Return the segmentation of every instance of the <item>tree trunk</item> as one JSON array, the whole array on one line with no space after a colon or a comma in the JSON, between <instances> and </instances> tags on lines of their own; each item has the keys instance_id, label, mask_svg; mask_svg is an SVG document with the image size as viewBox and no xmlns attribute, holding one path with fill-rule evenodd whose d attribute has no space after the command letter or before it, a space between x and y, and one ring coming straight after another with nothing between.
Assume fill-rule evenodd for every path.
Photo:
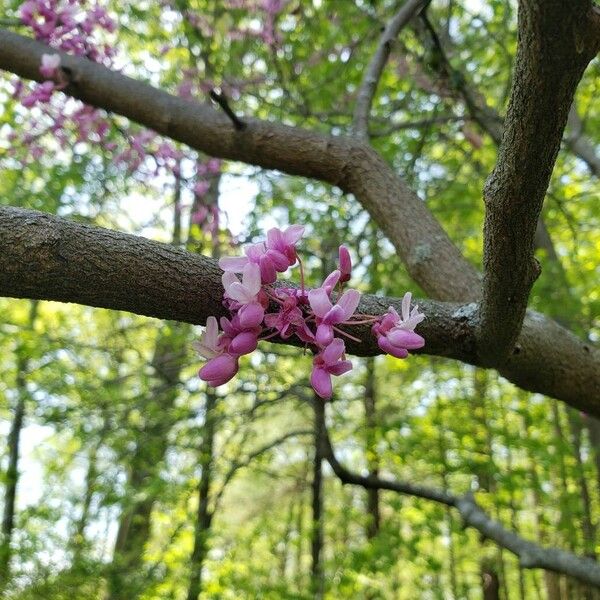
<instances>
[{"instance_id":1,"label":"tree trunk","mask_svg":"<svg viewBox=\"0 0 600 600\"><path fill-rule=\"evenodd\" d=\"M322 471L324 428L325 420L324 401L315 394L314 399L314 450L312 492L312 520L311 543L311 587L314 598L318 600L324 597L324 576L322 562L323 534L323 508L322 485Z\"/></svg>"},{"instance_id":2,"label":"tree trunk","mask_svg":"<svg viewBox=\"0 0 600 600\"><path fill-rule=\"evenodd\" d=\"M366 366L366 377L364 395L366 446L366 452L369 474L378 477L379 473L379 459L376 446L377 442L376 430L375 430L377 422L376 415L376 378L375 374L376 362L374 356L365 360ZM366 534L368 539L374 538L379 531L380 525L379 489L369 489L367 492L367 511L368 519L366 529Z\"/></svg>"},{"instance_id":3,"label":"tree trunk","mask_svg":"<svg viewBox=\"0 0 600 600\"><path fill-rule=\"evenodd\" d=\"M10 577L10 564L12 552L11 545L14 527L17 487L19 478L18 465L20 454L20 437L25 416L28 393L26 385L26 377L29 366L29 357L25 348L20 344L16 351L16 373L15 388L17 401L14 411L14 415L7 441L9 458L5 478L4 509L2 520L2 538L0 542L0 591L6 586ZM33 330L37 316L38 302L33 300L30 305L29 319L27 329Z\"/></svg>"},{"instance_id":4,"label":"tree trunk","mask_svg":"<svg viewBox=\"0 0 600 600\"><path fill-rule=\"evenodd\" d=\"M212 388L207 388L206 397L206 408L202 442L200 450L200 460L201 472L198 493L198 504L194 537L194 546L191 558L191 573L187 596L187 600L197 600L202 588L202 572L208 548L208 539L213 515L209 508L209 498L212 476L215 432L215 409L217 401L217 396Z\"/></svg>"}]
</instances>

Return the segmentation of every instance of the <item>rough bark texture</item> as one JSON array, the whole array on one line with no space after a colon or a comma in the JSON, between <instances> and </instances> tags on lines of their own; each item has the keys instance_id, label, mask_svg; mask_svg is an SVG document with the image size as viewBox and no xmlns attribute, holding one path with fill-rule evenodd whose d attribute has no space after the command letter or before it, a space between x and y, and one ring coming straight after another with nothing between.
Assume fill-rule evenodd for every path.
<instances>
[{"instance_id":1,"label":"rough bark texture","mask_svg":"<svg viewBox=\"0 0 600 600\"><path fill-rule=\"evenodd\" d=\"M561 0L522 0L519 4L519 38L510 99L497 163L486 184L484 199L486 207L484 230L484 272L480 350L483 360L497 362L510 353L518 336L525 313L530 290L541 269L533 257L536 226L559 148L576 87L588 63L598 52L600 41L590 0L567 1Z\"/></svg>"},{"instance_id":2,"label":"rough bark texture","mask_svg":"<svg viewBox=\"0 0 600 600\"><path fill-rule=\"evenodd\" d=\"M209 315L224 315L221 299L221 272L215 260L136 236L75 223L34 211L0 206L0 295L15 297L71 302L131 312L148 316L203 325ZM600 351L580 340L555 322L536 312L529 311L520 336L510 357L498 371L520 387L552 396L600 417ZM477 303L464 305L420 299L419 305L428 317L418 328L427 341L424 352L478 365L482 364L476 347L477 319ZM358 327L352 332L363 340L359 343L347 341L348 353L363 356L378 355L380 351L367 327ZM359 310L367 314L382 314L391 304L400 309L399 300L365 295Z\"/></svg>"},{"instance_id":3,"label":"rough bark texture","mask_svg":"<svg viewBox=\"0 0 600 600\"><path fill-rule=\"evenodd\" d=\"M479 295L480 277L474 268L464 259L422 201L373 149L362 141L342 136L336 137L285 125L245 118L246 127L241 131L236 129L225 115L208 106L181 99L86 60L51 50L43 44L11 32L0 30L0 67L28 79L40 80L39 67L43 53L59 53L72 83L63 91L90 104L124 116L212 156L241 161L270 169L277 169L289 174L314 178L338 186L346 192L354 194L395 246L411 275L428 294L441 300L471 300Z\"/></svg>"}]
</instances>

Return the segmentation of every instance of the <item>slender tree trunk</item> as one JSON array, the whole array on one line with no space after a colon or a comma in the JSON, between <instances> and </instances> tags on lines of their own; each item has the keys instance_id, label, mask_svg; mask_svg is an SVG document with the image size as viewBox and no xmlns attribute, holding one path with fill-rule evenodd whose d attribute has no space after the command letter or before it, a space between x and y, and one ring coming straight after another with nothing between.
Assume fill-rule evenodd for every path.
<instances>
[{"instance_id":1,"label":"slender tree trunk","mask_svg":"<svg viewBox=\"0 0 600 600\"><path fill-rule=\"evenodd\" d=\"M376 429L377 422L376 413L376 362L374 357L369 357L366 361L366 377L364 395L364 403L366 427L366 451L369 474L377 477L379 474L379 459L376 446L377 442ZM366 530L367 538L371 539L375 537L379 531L380 525L380 498L378 489L369 489L367 492L367 510L368 518Z\"/></svg>"},{"instance_id":2,"label":"slender tree trunk","mask_svg":"<svg viewBox=\"0 0 600 600\"><path fill-rule=\"evenodd\" d=\"M198 491L198 506L195 527L194 546L191 558L191 575L187 595L187 600L197 600L202 588L202 573L208 548L208 539L213 515L209 508L209 499L212 476L215 434L215 408L217 401L217 397L213 389L207 388L206 397L206 408L202 442L200 450L200 459L201 473Z\"/></svg>"},{"instance_id":3,"label":"slender tree trunk","mask_svg":"<svg viewBox=\"0 0 600 600\"><path fill-rule=\"evenodd\" d=\"M321 599L324 595L324 576L322 562L323 536L323 508L322 485L322 471L324 428L325 420L324 401L315 394L314 399L314 450L312 492L312 520L311 543L311 588L315 599Z\"/></svg>"},{"instance_id":4,"label":"slender tree trunk","mask_svg":"<svg viewBox=\"0 0 600 600\"><path fill-rule=\"evenodd\" d=\"M15 382L16 402L13 419L7 441L8 449L8 464L5 476L4 505L0 546L0 590L4 589L10 577L10 564L12 552L11 546L15 523L16 500L19 475L18 466L20 455L20 438L25 416L28 393L26 385L26 377L29 366L29 358L22 344L16 350L16 378ZM38 301L33 301L30 305L28 326L29 331L34 328L37 315Z\"/></svg>"},{"instance_id":5,"label":"slender tree trunk","mask_svg":"<svg viewBox=\"0 0 600 600\"><path fill-rule=\"evenodd\" d=\"M209 507L213 471L214 449L216 432L215 413L218 397L213 389L206 386L205 418L202 442L200 449L200 462L201 470L198 491L198 505L194 533L194 545L190 561L190 579L187 594L187 600L197 600L202 590L202 578L204 566L208 550L208 544L213 515ZM219 236L218 208L220 174L211 179L205 203L215 208L214 217L216 221L213 225L208 251L213 258L220 258ZM200 199L196 196L192 210L192 214L200 208ZM188 245L193 241L193 237L190 233Z\"/></svg>"},{"instance_id":6,"label":"slender tree trunk","mask_svg":"<svg viewBox=\"0 0 600 600\"><path fill-rule=\"evenodd\" d=\"M585 425L588 431L591 445L593 450L596 473L596 482L598 495L600 498L600 420L588 414L585 418Z\"/></svg>"},{"instance_id":7,"label":"slender tree trunk","mask_svg":"<svg viewBox=\"0 0 600 600\"><path fill-rule=\"evenodd\" d=\"M474 393L473 404L475 418L479 425L482 435L475 434L475 438L480 440L480 452L482 456L488 456L487 464L474 469L481 488L492 493L495 493L495 483L493 475L497 470L493 456L492 433L488 422L486 410L486 397L488 390L488 376L486 372L476 369L474 373ZM500 599L500 587L504 584L504 597L508 600L508 592L503 554L501 548L494 548L495 557L483 556L480 563L480 576L484 600ZM496 515L498 511L496 506Z\"/></svg>"},{"instance_id":8,"label":"slender tree trunk","mask_svg":"<svg viewBox=\"0 0 600 600\"><path fill-rule=\"evenodd\" d=\"M136 449L130 463L127 485L128 497L132 499L121 514L112 562L108 571L108 585L107 600L130 600L139 596L147 585L147 577L144 568L144 550L151 533L151 515L158 492L153 485L168 446L168 433L173 423L173 418L170 414L177 398L181 370L184 365L184 358L181 353L182 344L190 327L184 323L165 322L156 340L152 362L157 383L142 407L145 421L144 428L137 434ZM173 231L172 244L180 246L181 224L180 204L181 180L176 176L174 196Z\"/></svg>"}]
</instances>

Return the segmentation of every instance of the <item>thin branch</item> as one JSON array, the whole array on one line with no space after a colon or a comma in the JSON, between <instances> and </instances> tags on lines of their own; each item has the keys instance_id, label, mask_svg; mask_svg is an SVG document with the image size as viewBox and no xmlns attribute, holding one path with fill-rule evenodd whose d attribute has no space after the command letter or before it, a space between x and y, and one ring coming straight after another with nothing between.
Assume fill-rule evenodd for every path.
<instances>
[{"instance_id":1,"label":"thin branch","mask_svg":"<svg viewBox=\"0 0 600 600\"><path fill-rule=\"evenodd\" d=\"M204 325L208 315L223 316L221 272L215 260L171 246L131 235L72 222L39 212L9 207L0 207L0 296L54 300L127 311L158 318ZM600 351L583 342L555 322L531 311L510 360L500 366L499 372L522 388L556 397L579 409L600 416ZM425 353L457 359L476 365L483 364L477 352L477 303L463 305L429 300L418 301L427 318L417 329L426 339ZM368 325L354 326L351 331L361 342L347 341L347 352L361 356L378 355L380 351ZM383 314L390 305L401 311L400 300L364 295L359 310L365 314Z\"/></svg>"},{"instance_id":2,"label":"thin branch","mask_svg":"<svg viewBox=\"0 0 600 600\"><path fill-rule=\"evenodd\" d=\"M222 93L220 93L213 89L209 93L210 98L219 105L232 122L236 130L240 131L244 129L246 125L233 111L229 105L226 96Z\"/></svg>"},{"instance_id":3,"label":"thin branch","mask_svg":"<svg viewBox=\"0 0 600 600\"><path fill-rule=\"evenodd\" d=\"M407 0L385 28L379 41L378 46L365 73L357 95L354 117L354 135L361 139L368 140L368 128L369 114L379 81L390 54L393 43L401 31L419 11L427 4L429 0Z\"/></svg>"},{"instance_id":4,"label":"thin branch","mask_svg":"<svg viewBox=\"0 0 600 600\"><path fill-rule=\"evenodd\" d=\"M357 485L367 489L381 489L429 500L458 509L465 526L472 527L501 547L507 549L518 557L520 566L525 569L540 568L568 575L593 586L600 587L600 564L591 558L582 557L554 548L545 548L527 540L508 530L499 522L491 519L478 504L472 494L457 496L445 490L389 479L380 478L372 475L364 476L349 471L336 458L327 430L325 430L323 453L334 471L343 484Z\"/></svg>"},{"instance_id":5,"label":"thin branch","mask_svg":"<svg viewBox=\"0 0 600 600\"><path fill-rule=\"evenodd\" d=\"M548 186L576 88L587 65L599 50L600 42L590 17L591 5L590 0L579 0L566 3L561 0L522 0L519 5L519 39L510 99L496 166L487 181L484 192L486 212L484 227L484 280L481 313L480 350L483 360L495 361L509 355L518 336L525 314L530 290L541 269L534 257L534 239L537 222Z\"/></svg>"},{"instance_id":6,"label":"thin branch","mask_svg":"<svg viewBox=\"0 0 600 600\"><path fill-rule=\"evenodd\" d=\"M338 186L347 193L352 193L370 214L393 244L414 280L431 296L443 300L465 301L479 298L480 276L454 245L424 203L369 145L359 140L342 136L330 136L304 129L253 119L245 119L246 127L242 132L231 127L228 117L209 106L189 102L110 70L87 59L60 53L62 64L71 71L71 82L64 92L93 106L117 113L207 154L316 179ZM58 51L33 40L8 31L0 30L0 67L27 79L42 80L39 70L42 54Z\"/></svg>"}]
</instances>

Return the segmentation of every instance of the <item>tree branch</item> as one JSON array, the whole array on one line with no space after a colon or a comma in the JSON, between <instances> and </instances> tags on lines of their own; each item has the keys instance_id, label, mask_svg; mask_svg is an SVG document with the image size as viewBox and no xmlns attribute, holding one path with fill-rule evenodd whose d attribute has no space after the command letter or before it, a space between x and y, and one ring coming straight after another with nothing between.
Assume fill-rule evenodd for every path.
<instances>
[{"instance_id":1,"label":"tree branch","mask_svg":"<svg viewBox=\"0 0 600 600\"><path fill-rule=\"evenodd\" d=\"M0 67L27 79L42 80L39 70L42 54L50 52L61 54L61 63L70 73L70 83L64 92L93 106L117 113L207 154L316 179L338 186L345 192L354 194L394 245L414 280L431 296L443 300L470 300L479 297L480 276L470 263L465 260L423 202L369 145L359 140L340 136L336 137L280 124L245 118L246 127L241 131L236 130L227 117L208 106L183 100L82 58L64 54L33 40L5 30L0 30Z\"/></svg>"},{"instance_id":2,"label":"tree branch","mask_svg":"<svg viewBox=\"0 0 600 600\"><path fill-rule=\"evenodd\" d=\"M368 140L368 129L369 115L378 84L391 51L392 45L400 32L410 21L430 0L406 0L393 18L387 25L383 31L376 50L364 74L357 96L354 115L354 134L358 139Z\"/></svg>"},{"instance_id":3,"label":"tree branch","mask_svg":"<svg viewBox=\"0 0 600 600\"><path fill-rule=\"evenodd\" d=\"M0 206L0 296L62 301L132 312L147 316L204 325L207 317L226 315L221 300L221 271L214 260L136 236L71 222L39 212ZM530 311L512 355L499 369L500 373L524 389L553 396L591 414L600 416L600 351L583 342L553 321ZM423 300L418 303L428 318L418 327L427 342L424 351L429 354L451 358L481 366L476 344L477 322L477 305ZM367 326L353 328L353 332L362 342L347 341L348 352L360 356L380 354L379 349ZM400 300L364 295L360 309L365 314L383 314L391 304L400 310Z\"/></svg>"},{"instance_id":4,"label":"tree branch","mask_svg":"<svg viewBox=\"0 0 600 600\"><path fill-rule=\"evenodd\" d=\"M589 61L596 55L600 44L591 15L592 5L590 0L579 0L567 3L562 0L521 0L519 7L519 38L510 99L497 163L485 186L484 196L486 208L484 228L484 279L481 318L480 351L484 361L496 361L509 354L519 333L526 310L530 290L539 273L539 264L534 259L534 237L537 223L577 85Z\"/></svg>"},{"instance_id":5,"label":"tree branch","mask_svg":"<svg viewBox=\"0 0 600 600\"><path fill-rule=\"evenodd\" d=\"M336 458L327 430L325 429L323 453L334 471L343 484L357 485L367 489L381 489L430 500L457 509L462 517L464 524L477 530L485 537L493 541L499 546L507 549L518 557L520 566L525 569L540 568L568 575L593 586L600 587L600 565L595 560L575 555L556 548L545 548L522 538L517 534L506 529L501 523L490 518L478 504L472 495L457 496L445 490L388 479L376 477L372 475L364 476L349 471Z\"/></svg>"}]
</instances>

